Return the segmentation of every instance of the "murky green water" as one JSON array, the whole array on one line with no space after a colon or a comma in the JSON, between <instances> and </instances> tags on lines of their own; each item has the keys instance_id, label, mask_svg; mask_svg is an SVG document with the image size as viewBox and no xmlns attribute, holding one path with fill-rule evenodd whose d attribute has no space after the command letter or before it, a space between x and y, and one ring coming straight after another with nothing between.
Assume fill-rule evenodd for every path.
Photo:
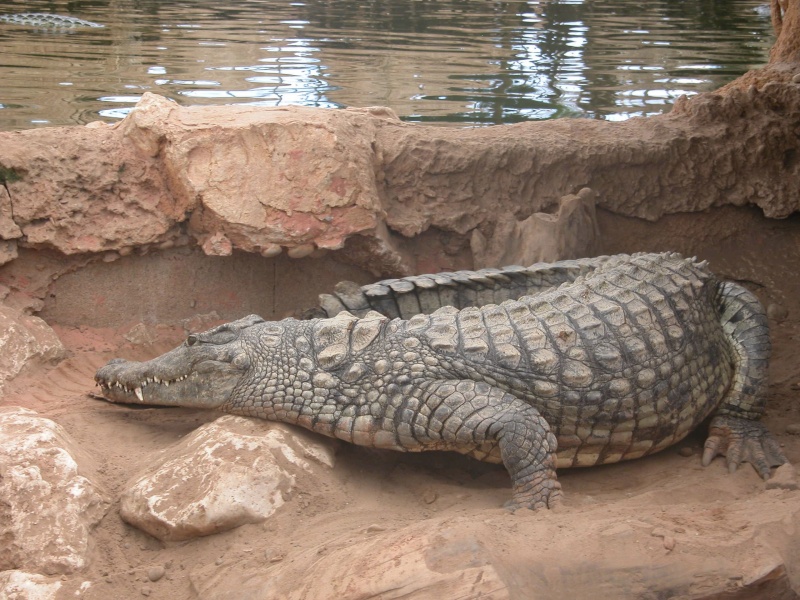
<instances>
[{"instance_id":1,"label":"murky green water","mask_svg":"<svg viewBox=\"0 0 800 600\"><path fill-rule=\"evenodd\" d=\"M762 2L741 0L629 0L497 2L474 0L297 1L243 0L223 7L218 1L80 0L69 2L0 2L0 13L41 12L68 14L106 25L102 28L56 29L0 24L0 130L122 119L145 90L162 94L183 105L245 103L269 106L296 104L325 107L387 105L406 120L446 124L491 124L569 116L617 120L667 111L677 97L713 89L764 63L773 40L768 14Z\"/></svg>"}]
</instances>

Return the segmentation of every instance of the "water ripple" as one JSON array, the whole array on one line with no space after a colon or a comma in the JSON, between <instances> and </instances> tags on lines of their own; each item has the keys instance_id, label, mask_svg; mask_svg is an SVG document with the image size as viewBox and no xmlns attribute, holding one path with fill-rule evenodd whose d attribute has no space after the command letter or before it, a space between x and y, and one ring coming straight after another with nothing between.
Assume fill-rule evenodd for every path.
<instances>
[{"instance_id":1,"label":"water ripple","mask_svg":"<svg viewBox=\"0 0 800 600\"><path fill-rule=\"evenodd\" d=\"M292 104L327 107L388 105L406 120L440 124L480 125L571 116L616 120L665 112L679 96L713 89L765 62L772 39L770 21L763 2L739 0L694 3L648 0L632 3L628 0L481 3L458 0L403 0L279 2L275 0L247 0L226 6L206 0L167 2L153 0L77 0L69 5L75 16L106 25L101 29L46 31L7 25L0 26L0 81L0 130L118 119L126 115L144 91L155 91L185 105L239 103L273 106ZM51 4L45 0L25 2L26 11L46 12Z\"/></svg>"}]
</instances>

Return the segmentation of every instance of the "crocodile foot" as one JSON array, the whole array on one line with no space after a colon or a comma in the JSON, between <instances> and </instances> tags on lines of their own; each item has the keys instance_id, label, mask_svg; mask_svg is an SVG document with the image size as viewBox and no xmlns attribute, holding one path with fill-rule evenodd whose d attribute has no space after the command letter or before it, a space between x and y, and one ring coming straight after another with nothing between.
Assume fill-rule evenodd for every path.
<instances>
[{"instance_id":1,"label":"crocodile foot","mask_svg":"<svg viewBox=\"0 0 800 600\"><path fill-rule=\"evenodd\" d=\"M546 508L552 509L559 506L563 497L560 484L555 477L555 473L549 470L539 471L528 480L521 484L514 485L513 498L504 504L504 508L512 512L524 508L535 510Z\"/></svg>"},{"instance_id":2,"label":"crocodile foot","mask_svg":"<svg viewBox=\"0 0 800 600\"><path fill-rule=\"evenodd\" d=\"M729 472L733 473L742 462L749 462L765 481L770 478L770 468L788 462L778 443L761 422L729 416L720 415L713 418L710 425L709 432L705 445L702 461L703 466L707 466L717 455L726 456Z\"/></svg>"}]
</instances>

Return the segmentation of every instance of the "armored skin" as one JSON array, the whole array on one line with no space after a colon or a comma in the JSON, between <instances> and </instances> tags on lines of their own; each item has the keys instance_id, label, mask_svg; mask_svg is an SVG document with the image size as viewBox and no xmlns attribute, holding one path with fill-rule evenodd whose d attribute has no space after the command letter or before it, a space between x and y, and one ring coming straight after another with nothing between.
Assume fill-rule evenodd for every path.
<instances>
[{"instance_id":1,"label":"armored skin","mask_svg":"<svg viewBox=\"0 0 800 600\"><path fill-rule=\"evenodd\" d=\"M599 258L595 267L561 285L518 300L462 309L447 307L403 321L372 312L360 319L345 311L333 318L269 322L253 315L188 337L184 345L144 363L115 359L97 372L96 379L105 397L112 402L214 408L231 413L296 424L359 445L403 451L452 450L489 462L502 462L510 473L513 491L510 508L553 506L562 495L555 468L605 464L649 455L678 442L713 414L702 462L706 465L717 455L725 455L732 471L743 461L750 462L763 478L786 460L775 440L758 420L764 409L770 343L766 316L756 297L737 284L719 281L701 264L674 254L641 254Z\"/></svg>"},{"instance_id":2,"label":"armored skin","mask_svg":"<svg viewBox=\"0 0 800 600\"><path fill-rule=\"evenodd\" d=\"M532 295L574 280L608 262L626 261L627 256L604 256L595 258L568 260L551 263L537 263L528 267L510 266L469 271L444 272L384 280L361 286L353 282L343 281L336 285L332 294L320 294L318 307L306 311L304 318L318 318L333 317L340 312L346 311L358 317L363 316L372 309L391 318L409 319L418 314L429 314L440 308L450 306L461 309L501 303L506 300Z\"/></svg>"}]
</instances>

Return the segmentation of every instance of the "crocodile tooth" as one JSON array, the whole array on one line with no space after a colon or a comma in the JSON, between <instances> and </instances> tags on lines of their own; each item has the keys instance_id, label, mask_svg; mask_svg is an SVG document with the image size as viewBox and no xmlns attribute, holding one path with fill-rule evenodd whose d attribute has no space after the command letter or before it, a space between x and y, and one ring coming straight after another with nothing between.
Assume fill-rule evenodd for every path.
<instances>
[{"instance_id":1,"label":"crocodile tooth","mask_svg":"<svg viewBox=\"0 0 800 600\"><path fill-rule=\"evenodd\" d=\"M139 401L143 402L143 396L141 387L136 387L135 389L135 393Z\"/></svg>"},{"instance_id":2,"label":"crocodile tooth","mask_svg":"<svg viewBox=\"0 0 800 600\"><path fill-rule=\"evenodd\" d=\"M155 383L160 384L161 382L161 381L158 377L154 377L153 379Z\"/></svg>"},{"instance_id":3,"label":"crocodile tooth","mask_svg":"<svg viewBox=\"0 0 800 600\"><path fill-rule=\"evenodd\" d=\"M167 387L169 386L170 382L168 381L164 381L164 386Z\"/></svg>"}]
</instances>

